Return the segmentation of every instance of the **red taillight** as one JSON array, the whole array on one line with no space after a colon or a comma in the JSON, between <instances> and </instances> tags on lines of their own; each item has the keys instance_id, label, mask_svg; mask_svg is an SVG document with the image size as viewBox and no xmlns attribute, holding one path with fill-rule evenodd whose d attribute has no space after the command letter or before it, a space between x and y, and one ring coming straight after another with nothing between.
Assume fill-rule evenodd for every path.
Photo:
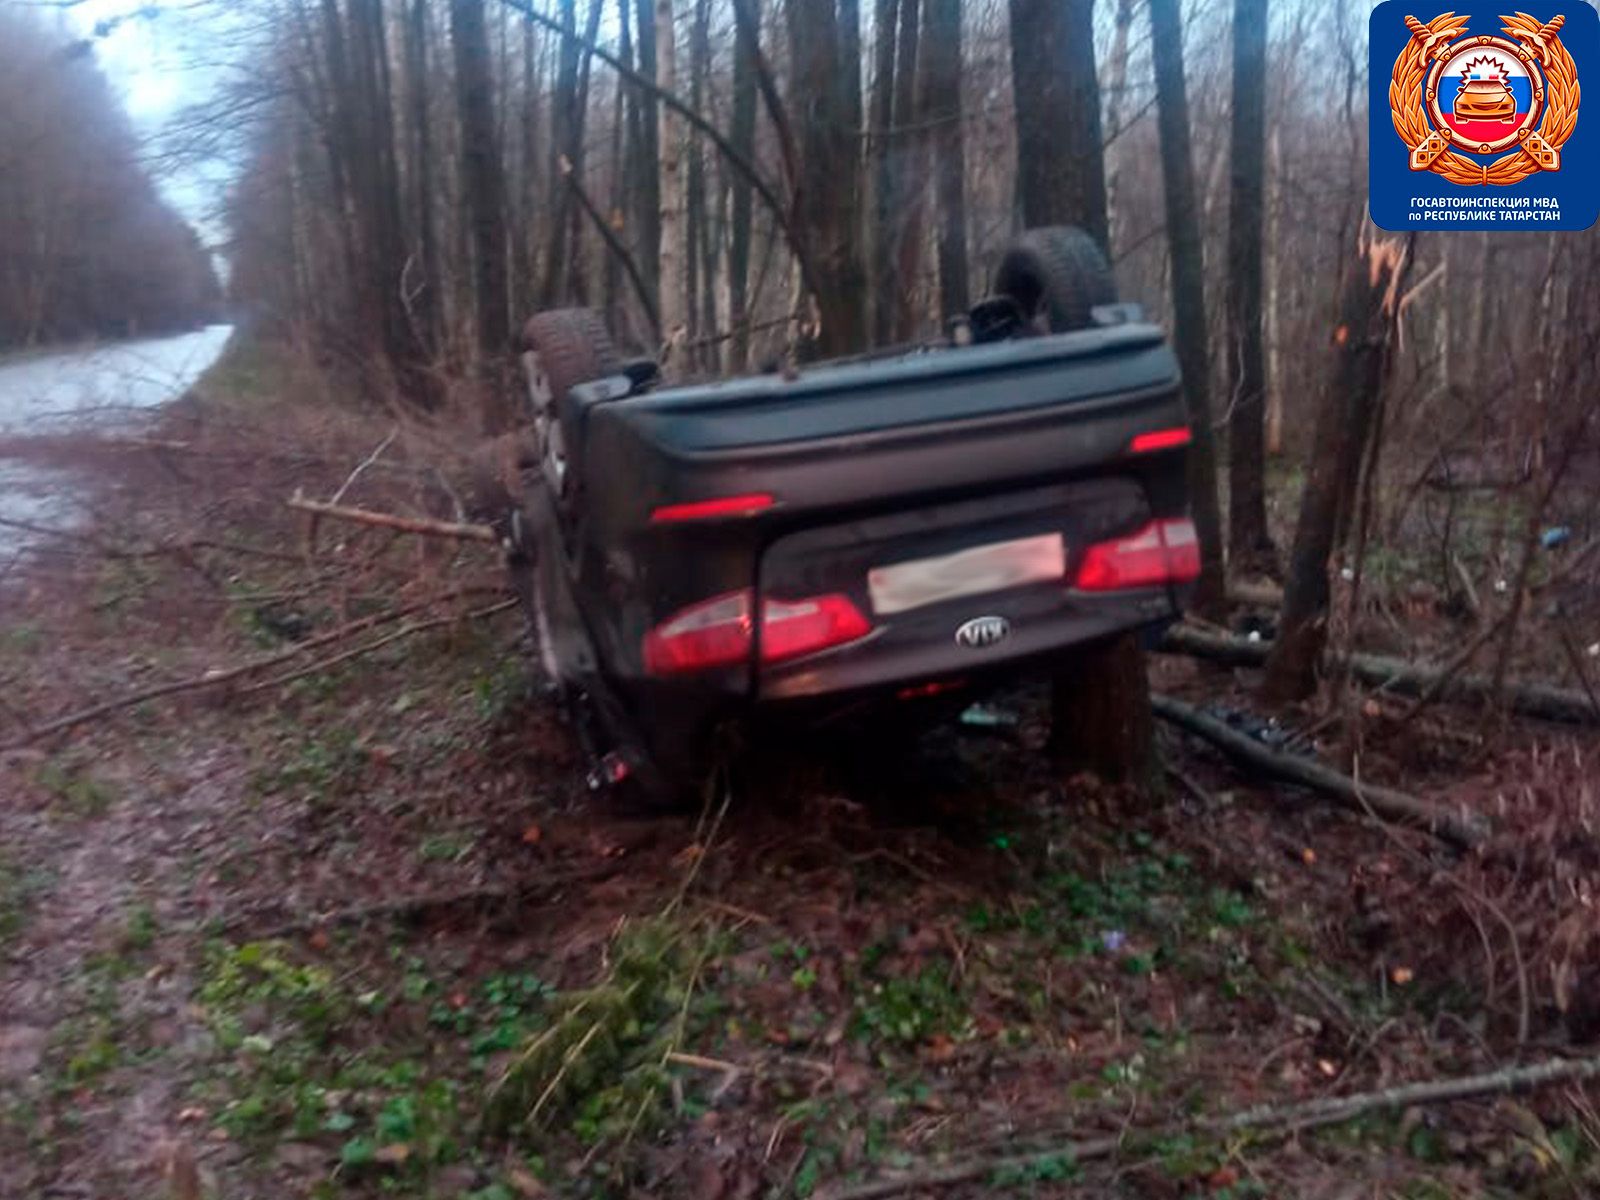
<instances>
[{"instance_id":1,"label":"red taillight","mask_svg":"<svg viewBox=\"0 0 1600 1200\"><path fill-rule=\"evenodd\" d=\"M749 494L662 506L653 509L650 520L654 524L659 524L751 515L771 508L776 501L772 495L763 493Z\"/></svg>"},{"instance_id":2,"label":"red taillight","mask_svg":"<svg viewBox=\"0 0 1600 1200\"><path fill-rule=\"evenodd\" d=\"M1129 446L1130 453L1144 453L1177 448L1188 445L1192 439L1191 430L1186 426L1172 428L1141 433L1133 438Z\"/></svg>"},{"instance_id":3,"label":"red taillight","mask_svg":"<svg viewBox=\"0 0 1600 1200\"><path fill-rule=\"evenodd\" d=\"M1153 521L1132 535L1092 545L1088 548L1076 575L1076 588L1089 591L1106 591L1192 582L1200 573L1199 547L1193 523L1185 517Z\"/></svg>"},{"instance_id":4,"label":"red taillight","mask_svg":"<svg viewBox=\"0 0 1600 1200\"><path fill-rule=\"evenodd\" d=\"M723 596L686 609L645 635L644 660L647 672L656 675L675 674L735 664L749 657L754 639L751 592L747 590ZM833 594L792 601L769 598L763 602L760 643L762 662L777 662L852 642L872 632L872 625L846 595Z\"/></svg>"},{"instance_id":5,"label":"red taillight","mask_svg":"<svg viewBox=\"0 0 1600 1200\"><path fill-rule=\"evenodd\" d=\"M673 674L739 662L748 656L752 642L751 597L747 590L716 598L683 610L645 636L643 651L646 670L653 675Z\"/></svg>"},{"instance_id":6,"label":"red taillight","mask_svg":"<svg viewBox=\"0 0 1600 1200\"><path fill-rule=\"evenodd\" d=\"M762 660L768 662L780 661L854 641L871 633L872 626L848 597L841 594L832 594L799 601L766 600L763 605L760 648Z\"/></svg>"}]
</instances>

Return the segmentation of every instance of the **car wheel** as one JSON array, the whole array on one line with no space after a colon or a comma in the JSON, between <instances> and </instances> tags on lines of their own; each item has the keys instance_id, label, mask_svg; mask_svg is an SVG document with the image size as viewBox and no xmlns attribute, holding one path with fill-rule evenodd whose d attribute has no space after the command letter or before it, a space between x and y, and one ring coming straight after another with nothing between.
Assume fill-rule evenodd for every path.
<instances>
[{"instance_id":1,"label":"car wheel","mask_svg":"<svg viewBox=\"0 0 1600 1200\"><path fill-rule=\"evenodd\" d=\"M623 363L600 315L586 307L539 312L525 323L522 333L524 374L532 416L542 448L542 466L555 494L565 499L571 489L567 474L571 431L564 428L562 418L566 396L575 385L617 373Z\"/></svg>"},{"instance_id":2,"label":"car wheel","mask_svg":"<svg viewBox=\"0 0 1600 1200\"><path fill-rule=\"evenodd\" d=\"M1028 230L1017 237L1003 255L995 277L993 291L1014 301L1028 323L1043 323L1051 333L1087 329L1094 324L1093 308L1118 302L1112 269L1099 245L1084 230L1069 225Z\"/></svg>"}]
</instances>

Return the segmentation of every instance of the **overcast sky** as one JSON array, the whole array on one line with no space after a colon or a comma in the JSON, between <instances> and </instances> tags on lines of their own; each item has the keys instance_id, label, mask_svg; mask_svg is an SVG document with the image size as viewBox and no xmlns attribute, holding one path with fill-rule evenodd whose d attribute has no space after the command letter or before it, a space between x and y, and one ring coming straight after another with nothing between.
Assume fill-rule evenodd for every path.
<instances>
[{"instance_id":1,"label":"overcast sky","mask_svg":"<svg viewBox=\"0 0 1600 1200\"><path fill-rule=\"evenodd\" d=\"M136 130L153 147L168 124L188 108L213 100L228 70L228 5L208 0L85 0L68 10L68 19L85 36L93 38L98 62L121 97ZM199 229L208 242L219 242L224 235L217 210L226 181L226 166L220 163L174 167L156 160L151 171L166 197Z\"/></svg>"}]
</instances>

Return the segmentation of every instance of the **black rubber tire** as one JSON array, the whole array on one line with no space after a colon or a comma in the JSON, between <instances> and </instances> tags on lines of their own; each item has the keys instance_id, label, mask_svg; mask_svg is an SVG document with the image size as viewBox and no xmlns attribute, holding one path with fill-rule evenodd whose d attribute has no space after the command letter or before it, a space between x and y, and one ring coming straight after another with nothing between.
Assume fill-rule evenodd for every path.
<instances>
[{"instance_id":1,"label":"black rubber tire","mask_svg":"<svg viewBox=\"0 0 1600 1200\"><path fill-rule=\"evenodd\" d=\"M996 272L993 291L1016 301L1025 320L1032 321L1043 315L1050 332L1066 332L1092 327L1094 307L1118 302L1112 268L1097 243L1084 230L1069 225L1028 230L1018 236L1007 249Z\"/></svg>"},{"instance_id":2,"label":"black rubber tire","mask_svg":"<svg viewBox=\"0 0 1600 1200\"><path fill-rule=\"evenodd\" d=\"M620 372L622 360L600 315L587 307L544 311L531 317L523 326L522 337L524 349L537 353L551 387L552 395L559 413L565 394L575 385Z\"/></svg>"}]
</instances>

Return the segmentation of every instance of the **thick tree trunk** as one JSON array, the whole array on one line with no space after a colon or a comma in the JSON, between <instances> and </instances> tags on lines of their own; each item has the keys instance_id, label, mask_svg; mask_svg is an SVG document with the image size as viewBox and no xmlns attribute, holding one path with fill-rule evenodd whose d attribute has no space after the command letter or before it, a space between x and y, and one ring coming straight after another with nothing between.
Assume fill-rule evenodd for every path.
<instances>
[{"instance_id":1,"label":"thick tree trunk","mask_svg":"<svg viewBox=\"0 0 1600 1200\"><path fill-rule=\"evenodd\" d=\"M847 64L843 57L844 39L833 0L788 0L787 14L792 58L792 94L803 99L808 117L799 128L800 178L794 213L796 232L812 258L820 325L814 349L824 357L859 349L865 340L865 283L858 229L860 178L859 135L860 131L859 86L855 88L855 112L847 73L859 70L859 59Z\"/></svg>"},{"instance_id":2,"label":"thick tree trunk","mask_svg":"<svg viewBox=\"0 0 1600 1200\"><path fill-rule=\"evenodd\" d=\"M461 184L471 236L477 351L485 362L497 361L509 351L510 335L506 266L505 182L495 123L491 69L483 0L451 0L451 29L455 55L458 117L461 131Z\"/></svg>"},{"instance_id":3,"label":"thick tree trunk","mask_svg":"<svg viewBox=\"0 0 1600 1200\"><path fill-rule=\"evenodd\" d=\"M675 347L686 338L688 330L688 307L684 293L684 274L688 260L687 232L684 221L683 142L681 124L676 114L663 104L658 111L658 154L660 186L659 230L660 314L662 334L669 347ZM657 82L668 93L676 90L676 51L673 0L655 0L654 12ZM668 350L674 365L682 363L680 351Z\"/></svg>"},{"instance_id":4,"label":"thick tree trunk","mask_svg":"<svg viewBox=\"0 0 1600 1200\"><path fill-rule=\"evenodd\" d=\"M916 323L916 284L921 265L923 244L923 199L926 193L926 175L923 162L923 142L915 128L920 119L917 90L922 28L921 0L900 0L898 38L891 129L888 136L890 216L893 226L893 250L884 284L886 297L892 297L894 312L891 340L902 343L912 337Z\"/></svg>"},{"instance_id":5,"label":"thick tree trunk","mask_svg":"<svg viewBox=\"0 0 1600 1200\"><path fill-rule=\"evenodd\" d=\"M1130 783L1142 789L1152 785L1156 776L1149 685L1144 654L1132 634L1125 634L1107 643L1078 653L1053 679L1050 753L1065 770L1088 770L1110 783Z\"/></svg>"},{"instance_id":6,"label":"thick tree trunk","mask_svg":"<svg viewBox=\"0 0 1600 1200\"><path fill-rule=\"evenodd\" d=\"M1364 234L1347 269L1334 341L1333 371L1317 421L1310 466L1292 547L1277 640L1267 663L1263 694L1277 701L1302 699L1315 691L1318 665L1326 642L1332 561L1342 510L1353 504L1367 432L1390 366L1400 284L1410 257L1408 248L1393 240L1369 240Z\"/></svg>"},{"instance_id":7,"label":"thick tree trunk","mask_svg":"<svg viewBox=\"0 0 1600 1200\"><path fill-rule=\"evenodd\" d=\"M1188 455L1188 477L1192 512L1199 538L1203 565L1194 600L1194 610L1215 621L1226 611L1225 575L1218 494L1216 440L1213 431L1202 237L1196 196L1182 43L1183 35L1180 0L1149 0L1157 98L1174 323L1174 338L1183 376L1192 440Z\"/></svg>"},{"instance_id":8,"label":"thick tree trunk","mask_svg":"<svg viewBox=\"0 0 1600 1200\"><path fill-rule=\"evenodd\" d=\"M752 188L748 179L734 172L730 181L731 206L728 260L729 294L729 321L734 332L730 356L730 369L736 372L744 369L748 361L751 322L749 289L752 233ZM748 159L752 157L755 142L756 94L757 85L754 55L745 39L737 39L735 50L730 140L737 151ZM754 20L759 23L759 10L751 0Z\"/></svg>"},{"instance_id":9,"label":"thick tree trunk","mask_svg":"<svg viewBox=\"0 0 1600 1200\"><path fill-rule=\"evenodd\" d=\"M1267 0L1235 0L1233 26L1233 74L1227 292L1228 326L1226 377L1229 381L1229 555L1234 571L1276 573L1275 550L1267 527L1265 505L1264 414L1265 382L1262 321L1264 179Z\"/></svg>"},{"instance_id":10,"label":"thick tree trunk","mask_svg":"<svg viewBox=\"0 0 1600 1200\"><path fill-rule=\"evenodd\" d=\"M1084 228L1103 248L1109 250L1101 109L1094 50L1093 0L1009 0L1009 13L1017 152L1017 202L1023 227L1072 224Z\"/></svg>"},{"instance_id":11,"label":"thick tree trunk","mask_svg":"<svg viewBox=\"0 0 1600 1200\"><path fill-rule=\"evenodd\" d=\"M637 232L636 255L651 291L659 314L661 281L660 262L661 247L659 147L660 105L653 96L646 94L638 98L640 139L636 142L632 163L638 174L633 222ZM658 61L653 0L636 0L635 10L639 73L647 82L657 82Z\"/></svg>"},{"instance_id":12,"label":"thick tree trunk","mask_svg":"<svg viewBox=\"0 0 1600 1200\"><path fill-rule=\"evenodd\" d=\"M887 344L893 337L896 299L893 284L894 248L894 201L890 126L893 121L897 24L900 0L876 0L874 9L875 43L869 134L870 159L873 165L871 247L872 339L875 345Z\"/></svg>"},{"instance_id":13,"label":"thick tree trunk","mask_svg":"<svg viewBox=\"0 0 1600 1200\"><path fill-rule=\"evenodd\" d=\"M948 319L966 311L969 305L965 186L966 175L961 95L961 43L962 0L927 0L927 42L925 53L926 100L922 117L931 124L935 158L935 189L938 206L938 254L941 318Z\"/></svg>"},{"instance_id":14,"label":"thick tree trunk","mask_svg":"<svg viewBox=\"0 0 1600 1200\"><path fill-rule=\"evenodd\" d=\"M432 146L429 85L427 0L411 0L404 31L408 117L411 128L411 206L416 235L416 274L409 292L411 311L425 353L436 353L440 329L440 272L433 196L437 186Z\"/></svg>"}]
</instances>

